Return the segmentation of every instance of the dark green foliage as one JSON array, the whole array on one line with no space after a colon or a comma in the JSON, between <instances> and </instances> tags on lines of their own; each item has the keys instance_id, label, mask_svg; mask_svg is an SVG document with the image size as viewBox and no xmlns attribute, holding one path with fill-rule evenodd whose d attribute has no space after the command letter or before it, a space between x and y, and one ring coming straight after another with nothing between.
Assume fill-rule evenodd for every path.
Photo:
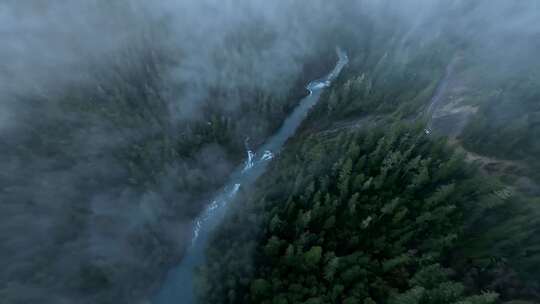
<instances>
[{"instance_id":1,"label":"dark green foliage","mask_svg":"<svg viewBox=\"0 0 540 304\"><path fill-rule=\"evenodd\" d=\"M528 175L538 175L538 125L538 63L530 63L531 54L514 53L520 46L488 50L462 37L463 27L456 26L455 19L482 7L479 2L462 5L461 9L445 7L446 20L429 20L416 35L388 20L394 20L390 8L377 20L371 20L368 15L355 19L355 25L340 32L341 45L348 50L351 62L313 110L301 132L258 184L257 189L238 200L238 206L217 233L208 251L209 262L199 279L206 288L202 294L203 303L489 303L511 299L538 298L538 197L527 198L517 194L510 197L496 195L503 186L492 178L474 172L474 165L464 163L463 156L451 153L442 140L426 141L421 128L398 127L390 131L351 132L364 117L378 125L397 119L413 121L431 117L426 110L450 62L458 62L454 73L459 80L452 84L451 93L466 89L466 96L449 96L447 103L463 97L463 105L480 108L462 135L465 148L480 154L515 160L527 160ZM441 25L441 35L428 31L435 24ZM473 24L475 29L488 26L483 21ZM501 293L500 300L487 289ZM524 33L523 41L529 41Z\"/></svg>"},{"instance_id":2,"label":"dark green foliage","mask_svg":"<svg viewBox=\"0 0 540 304\"><path fill-rule=\"evenodd\" d=\"M463 132L462 138L466 148L482 154L501 158L527 162L528 174L540 181L539 168L540 144L540 61L527 62L527 66L519 69L508 67L509 63L497 68L502 69L507 68L503 71L494 71L492 66L487 67L480 65L480 69L469 72L485 75L489 77L481 77L482 81L475 81L472 85L478 91L480 108ZM499 73L505 73L505 77L501 77Z\"/></svg>"},{"instance_id":3,"label":"dark green foliage","mask_svg":"<svg viewBox=\"0 0 540 304\"><path fill-rule=\"evenodd\" d=\"M467 93L464 97L467 103L480 107L478 111L469 122L461 137L466 148L481 154L499 158L523 161L527 163L528 170L527 174L532 175L539 181L540 129L540 61L536 55L538 51L538 39L526 31L519 31L511 34L505 33L493 38L497 41L505 41L503 48L494 48L489 45L483 45L467 50L464 65L466 69L461 77L467 84ZM529 3L526 1L521 1L517 7Z\"/></svg>"},{"instance_id":4,"label":"dark green foliage","mask_svg":"<svg viewBox=\"0 0 540 304\"><path fill-rule=\"evenodd\" d=\"M446 67L456 52L459 44L448 36L433 38L427 31L424 35L412 34L408 26L399 26L399 22L394 23L378 22L382 19L400 19L390 10L385 10L384 17L379 16L376 21L368 14L355 18L356 25L351 27L354 31L339 33L343 36L340 42L348 51L351 61L338 80L325 95L308 119L307 127L321 128L341 122L346 123L363 116L390 115L398 119L414 119L428 104L445 72ZM446 12L450 15L456 12Z\"/></svg>"},{"instance_id":5,"label":"dark green foliage","mask_svg":"<svg viewBox=\"0 0 540 304\"><path fill-rule=\"evenodd\" d=\"M439 265L463 234L465 214L479 212L477 199L490 188L481 186L475 174L464 165L462 158L448 150L443 141L432 142L425 137L420 127L393 126L390 131L372 130L368 132L342 132L331 140L312 136L291 146L257 185L256 193L239 201L239 208L230 214L226 222L216 235L208 253L209 264L200 279L207 287L202 294L205 303L492 303L497 297L491 294L466 298L463 285L450 279L453 272Z\"/></svg>"},{"instance_id":6,"label":"dark green foliage","mask_svg":"<svg viewBox=\"0 0 540 304\"><path fill-rule=\"evenodd\" d=\"M15 100L15 126L0 139L0 151L6 163L0 175L3 228L10 232L3 249L3 270L0 276L0 294L10 303L27 290L46 290L58 296L68 294L85 303L121 303L143 298L169 267L180 259L190 236L189 222L204 208L207 198L222 185L231 172L245 156L245 139L249 137L251 148L255 148L277 128L304 91L305 78L317 78L334 56L310 66L310 74L298 75L298 83L293 82L286 87L270 90L255 86L248 88L215 85L204 100L175 100L192 88L179 88L180 92L169 89L170 73L177 63L168 56L178 56L156 48L145 45L101 56L95 66L80 71L88 80L38 95L18 96Z\"/></svg>"}]
</instances>

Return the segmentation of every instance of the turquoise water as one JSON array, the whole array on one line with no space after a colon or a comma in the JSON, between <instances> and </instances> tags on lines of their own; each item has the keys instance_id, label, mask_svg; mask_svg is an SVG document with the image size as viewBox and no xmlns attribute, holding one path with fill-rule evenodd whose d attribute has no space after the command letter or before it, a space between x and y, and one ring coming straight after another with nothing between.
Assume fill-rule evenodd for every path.
<instances>
[{"instance_id":1,"label":"turquoise water","mask_svg":"<svg viewBox=\"0 0 540 304\"><path fill-rule=\"evenodd\" d=\"M324 78L310 82L306 87L310 93L302 99L292 113L287 118L278 132L268 139L264 145L256 152L248 150L245 164L231 175L230 181L214 199L200 217L195 220L193 230L193 237L192 242L180 264L170 270L162 286L152 301L153 304L191 304L195 302L193 283L194 270L204 262L205 257L204 252L211 232L222 220L228 205L241 187L245 187L256 180L265 170L268 164L281 149L287 140L294 134L313 106L317 103L323 90L328 87L331 83L340 73L343 68L348 62L348 58L345 52L338 48L337 52L339 59L334 69Z\"/></svg>"}]
</instances>

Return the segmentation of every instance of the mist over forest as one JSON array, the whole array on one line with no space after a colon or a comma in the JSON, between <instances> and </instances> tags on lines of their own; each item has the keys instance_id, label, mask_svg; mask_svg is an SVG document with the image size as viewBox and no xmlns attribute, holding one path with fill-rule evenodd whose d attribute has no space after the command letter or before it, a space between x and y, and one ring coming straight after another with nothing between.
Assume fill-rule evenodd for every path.
<instances>
[{"instance_id":1,"label":"mist over forest","mask_svg":"<svg viewBox=\"0 0 540 304\"><path fill-rule=\"evenodd\" d=\"M247 185L228 203L225 217L205 242L204 261L192 275L198 303L426 303L540 303L540 58L540 4L536 1L468 0L342 0L336 1L158 0L79 1L57 0L5 0L0 3L0 270L0 303L153 303L167 280L167 274L190 256L195 221L244 165L250 152L265 147L287 118L309 98L316 98L297 132L268 160L266 171ZM348 56L337 78L323 81L338 61L336 47ZM168 303L184 303L182 299L168 299Z\"/></svg>"}]
</instances>

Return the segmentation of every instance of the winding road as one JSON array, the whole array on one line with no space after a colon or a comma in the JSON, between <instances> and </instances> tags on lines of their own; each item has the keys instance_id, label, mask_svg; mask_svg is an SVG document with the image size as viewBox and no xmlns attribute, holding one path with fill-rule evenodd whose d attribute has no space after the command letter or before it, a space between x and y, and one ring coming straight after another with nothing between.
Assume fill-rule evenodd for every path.
<instances>
[{"instance_id":1,"label":"winding road","mask_svg":"<svg viewBox=\"0 0 540 304\"><path fill-rule=\"evenodd\" d=\"M445 75L437 87L433 96L430 101L430 103L426 110L425 109L424 115L427 116L427 125L425 129L425 133L429 135L432 131L433 125L433 117L441 100L443 99L444 94L447 90L449 81L454 72L454 70L460 58L459 56L455 56L447 66L446 69Z\"/></svg>"}]
</instances>

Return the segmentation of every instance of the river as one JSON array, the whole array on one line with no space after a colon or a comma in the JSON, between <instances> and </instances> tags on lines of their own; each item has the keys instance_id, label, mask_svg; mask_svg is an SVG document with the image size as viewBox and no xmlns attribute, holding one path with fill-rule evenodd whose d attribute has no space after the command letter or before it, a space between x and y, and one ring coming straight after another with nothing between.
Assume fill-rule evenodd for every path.
<instances>
[{"instance_id":1,"label":"river","mask_svg":"<svg viewBox=\"0 0 540 304\"><path fill-rule=\"evenodd\" d=\"M153 299L152 304L192 304L196 302L193 287L194 270L204 262L205 257L204 253L212 230L220 223L223 218L228 205L232 200L239 189L253 183L265 170L269 162L282 148L285 143L295 132L307 115L310 109L317 103L323 90L329 86L333 80L337 77L348 62L348 55L338 47L336 51L339 59L333 70L326 76L321 79L310 82L306 87L310 94L303 98L291 114L286 119L278 132L267 140L264 145L255 152L247 148L247 158L244 165L232 174L226 186L216 196L203 213L194 222L192 242L180 264L169 271L163 284Z\"/></svg>"}]
</instances>

